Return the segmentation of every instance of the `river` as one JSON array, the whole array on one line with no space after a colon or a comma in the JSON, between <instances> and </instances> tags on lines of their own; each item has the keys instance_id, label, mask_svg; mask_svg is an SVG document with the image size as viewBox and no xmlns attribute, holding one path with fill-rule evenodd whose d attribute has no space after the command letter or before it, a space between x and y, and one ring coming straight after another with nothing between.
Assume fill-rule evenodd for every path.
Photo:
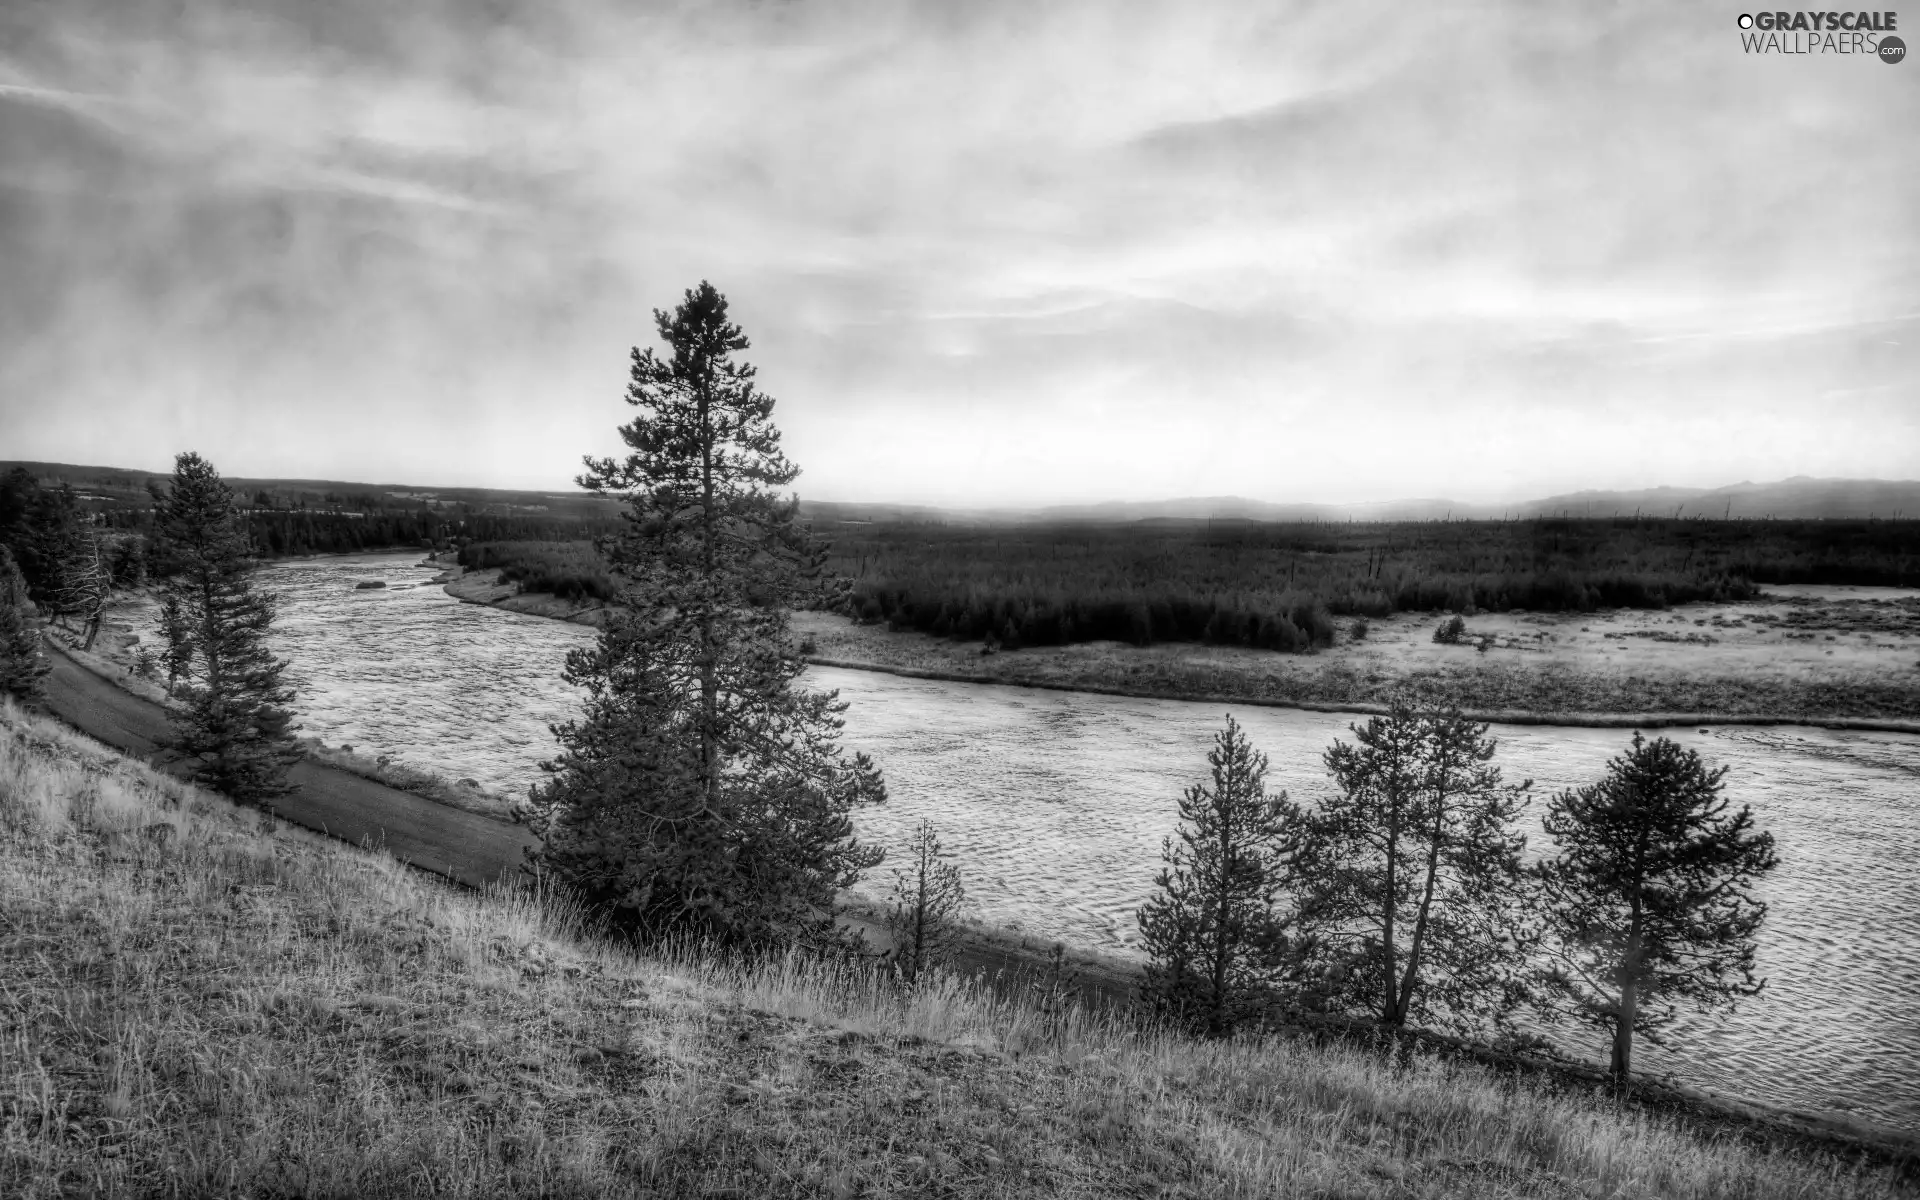
<instances>
[{"instance_id":1,"label":"river","mask_svg":"<svg viewBox=\"0 0 1920 1200\"><path fill-rule=\"evenodd\" d=\"M1770 907L1758 958L1768 989L1731 1015L1683 1015L1666 1048L1643 1047L1636 1065L1738 1096L1919 1133L1920 1129L1920 736L1783 727L1661 731L1727 769L1728 793L1774 835L1781 865L1761 890ZM891 801L856 818L863 837L893 847L922 816L931 819L956 857L982 920L1128 957L1139 954L1133 913L1152 885L1162 838L1174 828L1178 793L1206 775L1205 753L1227 710L1218 705L919 680L854 670L812 668L806 680L847 700L846 744L871 753L885 772ZM567 651L592 639L591 629L454 601L414 556L373 555L272 564L260 581L282 597L275 648L294 662L304 734L517 792L542 777L537 765L554 747L546 726L575 712L579 695L557 677ZM1628 740L1628 730L1539 726L1495 726L1507 779L1534 780L1533 829L1548 792L1594 780ZM1268 785L1308 802L1328 788L1319 756L1355 717L1249 706L1233 712L1271 764ZM1604 1050L1597 1033L1574 1031L1564 1044L1598 1062ZM860 890L875 897L885 888L885 867ZM356 582L379 579L386 588L360 590Z\"/></svg>"}]
</instances>

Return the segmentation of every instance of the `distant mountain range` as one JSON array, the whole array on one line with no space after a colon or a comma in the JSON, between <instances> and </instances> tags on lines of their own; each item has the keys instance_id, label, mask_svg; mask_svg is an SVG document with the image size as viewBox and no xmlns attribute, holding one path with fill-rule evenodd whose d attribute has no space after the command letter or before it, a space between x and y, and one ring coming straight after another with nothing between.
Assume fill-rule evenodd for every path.
<instances>
[{"instance_id":1,"label":"distant mountain range","mask_svg":"<svg viewBox=\"0 0 1920 1200\"><path fill-rule=\"evenodd\" d=\"M1920 482L1796 477L1770 483L1741 483L1713 489L1668 487L1617 491L1584 491L1511 504L1472 504L1437 498L1343 505L1266 502L1231 496L1022 508L950 508L880 503L803 501L803 510L818 519L841 522L1012 523L1232 520L1275 522L1411 521L1562 516L1581 518L1633 516L1752 519L1893 518L1920 519ZM546 512L556 517L607 516L617 510L618 501L577 491L537 491L235 477L228 480L243 496L262 490L349 504L360 498L384 504L416 500L435 506L458 504L516 512ZM144 501L147 480L166 477L142 470L64 464L0 461L0 473L21 466L47 481L65 480L80 492L125 503Z\"/></svg>"},{"instance_id":2,"label":"distant mountain range","mask_svg":"<svg viewBox=\"0 0 1920 1200\"><path fill-rule=\"evenodd\" d=\"M1562 516L1588 518L1619 516L1697 517L1743 519L1920 518L1920 481L1821 479L1799 476L1772 483L1741 483L1714 489L1665 487L1627 491L1585 491L1508 504L1474 504L1436 498L1343 505L1267 502L1228 496L1056 506L1033 509L942 509L896 505L817 503L805 506L828 519L883 521L1072 521L1121 523L1148 520L1236 520L1274 522L1416 521Z\"/></svg>"}]
</instances>

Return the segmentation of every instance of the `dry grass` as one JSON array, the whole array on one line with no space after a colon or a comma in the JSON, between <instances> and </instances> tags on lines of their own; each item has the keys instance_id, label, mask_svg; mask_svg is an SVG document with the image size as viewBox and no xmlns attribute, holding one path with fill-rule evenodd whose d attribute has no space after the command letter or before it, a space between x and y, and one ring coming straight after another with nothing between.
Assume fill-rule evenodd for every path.
<instances>
[{"instance_id":1,"label":"dry grass","mask_svg":"<svg viewBox=\"0 0 1920 1200\"><path fill-rule=\"evenodd\" d=\"M593 934L562 900L525 891L468 895L407 872L389 859L281 827L174 782L50 724L0 707L0 1195L494 1196L498 1195L1496 1197L1500 1196L1877 1197L1901 1194L1887 1175L1851 1175L1836 1162L1701 1140L1649 1116L1618 1113L1593 1099L1426 1058L1399 1069L1365 1054L1283 1041L1201 1044L1074 1015L1052 1030L1032 1011L951 980L904 999L862 972L802 962L729 963L691 947L642 957Z\"/></svg>"}]
</instances>

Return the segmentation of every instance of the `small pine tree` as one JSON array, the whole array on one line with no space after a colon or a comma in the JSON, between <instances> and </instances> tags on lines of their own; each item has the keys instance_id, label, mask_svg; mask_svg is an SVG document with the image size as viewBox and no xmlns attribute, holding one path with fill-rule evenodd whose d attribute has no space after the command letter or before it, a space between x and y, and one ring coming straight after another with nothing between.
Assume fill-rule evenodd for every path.
<instances>
[{"instance_id":1,"label":"small pine tree","mask_svg":"<svg viewBox=\"0 0 1920 1200\"><path fill-rule=\"evenodd\" d=\"M1282 896L1290 892L1304 816L1283 792L1270 799L1263 790L1267 759L1256 751L1231 715L1208 757L1213 786L1192 785L1181 799L1178 837L1163 840L1164 867L1155 880L1158 892L1141 907L1138 920L1150 959L1141 996L1149 1010L1197 1031L1222 1036L1272 1004L1299 954L1289 934L1293 914L1282 906Z\"/></svg>"},{"instance_id":2,"label":"small pine tree","mask_svg":"<svg viewBox=\"0 0 1920 1200\"><path fill-rule=\"evenodd\" d=\"M1064 943L1054 942L1039 975L1031 984L1032 997L1044 1039L1056 1048L1063 1047L1074 1009L1081 997L1080 973L1077 967L1067 959Z\"/></svg>"},{"instance_id":3,"label":"small pine tree","mask_svg":"<svg viewBox=\"0 0 1920 1200\"><path fill-rule=\"evenodd\" d=\"M185 665L185 708L175 715L176 749L199 761L195 778L239 801L258 804L289 791L285 772L299 756L292 739L291 690L282 680L288 662L272 658L265 641L275 613L275 597L252 587L248 540L237 523L232 493L212 465L193 452L178 455L170 489L156 489L156 526L180 572L166 583L166 611L179 619L168 652L169 663Z\"/></svg>"},{"instance_id":4,"label":"small pine tree","mask_svg":"<svg viewBox=\"0 0 1920 1200\"><path fill-rule=\"evenodd\" d=\"M1545 917L1551 962L1543 995L1548 1006L1607 1032L1611 1042L1610 1073L1623 1083L1630 1075L1634 1034L1659 1044L1659 1032L1675 1018L1675 1000L1691 1001L1703 1011L1727 1008L1764 987L1754 976L1755 935L1767 911L1750 889L1777 865L1771 834L1755 831L1748 807L1728 816L1723 784L1726 769L1708 770L1696 752L1662 737L1647 743L1637 732L1626 755L1611 759L1600 783L1560 793L1551 800L1544 828L1560 852L1534 869L1547 897Z\"/></svg>"},{"instance_id":5,"label":"small pine tree","mask_svg":"<svg viewBox=\"0 0 1920 1200\"><path fill-rule=\"evenodd\" d=\"M1419 1020L1471 1024L1487 1016L1501 1017L1524 997L1526 940L1520 914L1524 878L1520 858L1526 839L1514 829L1530 783L1503 785L1486 725L1468 721L1457 712L1420 713L1402 696L1387 715L1352 728L1356 743L1337 742L1325 754L1326 767L1339 788L1312 816L1301 868L1309 894L1307 924L1319 941L1323 968L1345 980L1340 1002L1391 1027Z\"/></svg>"},{"instance_id":6,"label":"small pine tree","mask_svg":"<svg viewBox=\"0 0 1920 1200\"><path fill-rule=\"evenodd\" d=\"M911 989L929 972L947 964L958 942L958 922L967 900L959 869L942 848L930 821L922 820L908 849L906 865L895 870L886 924L894 943L893 966L902 983Z\"/></svg>"},{"instance_id":7,"label":"small pine tree","mask_svg":"<svg viewBox=\"0 0 1920 1200\"><path fill-rule=\"evenodd\" d=\"M25 579L8 548L0 544L0 692L22 703L36 703L44 694L44 680L51 668L41 650L39 633L30 617L31 604Z\"/></svg>"}]
</instances>

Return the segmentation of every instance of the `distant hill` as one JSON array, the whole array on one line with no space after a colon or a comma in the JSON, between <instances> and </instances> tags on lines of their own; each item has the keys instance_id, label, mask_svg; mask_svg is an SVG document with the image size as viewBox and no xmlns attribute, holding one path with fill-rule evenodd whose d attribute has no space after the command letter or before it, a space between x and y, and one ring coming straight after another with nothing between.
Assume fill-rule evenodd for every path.
<instances>
[{"instance_id":1,"label":"distant hill","mask_svg":"<svg viewBox=\"0 0 1920 1200\"><path fill-rule=\"evenodd\" d=\"M518 516L539 515L556 518L611 518L619 513L621 501L580 491L526 491L499 489L430 487L421 485L320 480L255 478L226 476L225 481L244 499L265 491L282 504L297 502L313 508L371 506L383 508L438 508L460 505L472 511ZM22 467L48 483L66 482L85 497L112 505L143 505L148 502L147 482L168 479L171 474L121 468L0 460L0 474Z\"/></svg>"},{"instance_id":2,"label":"distant hill","mask_svg":"<svg viewBox=\"0 0 1920 1200\"><path fill-rule=\"evenodd\" d=\"M948 508L884 503L804 501L802 510L819 521L845 524L880 523L982 524L1042 522L1126 523L1140 521L1226 520L1268 522L1414 521L1554 516L1587 517L1629 516L1805 519L1920 518L1920 481L1794 478L1770 483L1745 482L1718 488L1663 487L1616 491L1586 491L1503 505L1471 504L1436 498L1342 505L1268 502L1228 496L1019 508ZM620 501L585 492L433 487L412 484L229 477L228 481L244 496L264 492L317 507L366 503L386 507L463 505L473 511L566 518L607 518L619 512ZM48 463L0 461L0 472L22 466L44 480L69 482L76 490L108 503L143 504L148 480L167 476L133 469Z\"/></svg>"},{"instance_id":3,"label":"distant hill","mask_svg":"<svg viewBox=\"0 0 1920 1200\"><path fill-rule=\"evenodd\" d=\"M1126 522L1142 520L1244 520L1266 522L1331 522L1393 520L1435 520L1466 515L1465 506L1443 499L1418 499L1358 505L1266 502L1230 497L1186 498L1155 502L1111 502L1089 505L1047 507L1027 513L1027 519L1058 521Z\"/></svg>"},{"instance_id":4,"label":"distant hill","mask_svg":"<svg viewBox=\"0 0 1920 1200\"><path fill-rule=\"evenodd\" d=\"M1712 489L1666 487L1622 492L1589 491L1547 498L1519 507L1526 515L1600 516L1642 514L1657 516L1803 519L1893 517L1920 519L1920 481L1822 479L1799 476L1763 485L1748 482Z\"/></svg>"},{"instance_id":5,"label":"distant hill","mask_svg":"<svg viewBox=\"0 0 1920 1200\"><path fill-rule=\"evenodd\" d=\"M1590 518L1639 515L1668 517L1815 519L1920 518L1920 481L1817 479L1802 476L1772 483L1741 483L1713 489L1664 487L1626 491L1586 491L1503 505L1474 504L1443 499L1414 499L1352 505L1278 504L1233 497L1186 498L1153 502L1123 502L1043 508L1026 514L1026 519L1092 521L1228 519L1279 522L1412 521L1557 516Z\"/></svg>"},{"instance_id":6,"label":"distant hill","mask_svg":"<svg viewBox=\"0 0 1920 1200\"><path fill-rule=\"evenodd\" d=\"M1627 491L1586 491L1503 505L1474 504L1442 499L1414 499L1352 505L1278 504L1233 497L1185 498L1155 502L1120 502L1036 509L1027 519L1119 522L1156 519L1232 519L1278 522L1411 521L1558 516L1594 518L1616 516L1809 519L1920 518L1920 481L1821 479L1799 476L1772 483L1744 482L1715 489L1664 487Z\"/></svg>"}]
</instances>

